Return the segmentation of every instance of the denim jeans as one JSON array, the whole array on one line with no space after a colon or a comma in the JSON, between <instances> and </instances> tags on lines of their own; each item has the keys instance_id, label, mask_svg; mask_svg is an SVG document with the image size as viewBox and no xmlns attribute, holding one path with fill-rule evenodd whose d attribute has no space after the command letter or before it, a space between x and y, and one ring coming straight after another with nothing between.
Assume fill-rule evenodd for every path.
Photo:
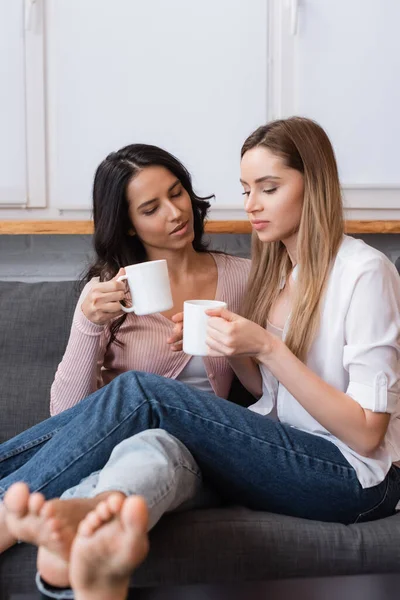
<instances>
[{"instance_id":1,"label":"denim jeans","mask_svg":"<svg viewBox=\"0 0 400 600\"><path fill-rule=\"evenodd\" d=\"M204 485L202 474L192 455L182 443L163 429L150 429L130 437L120 443L114 448L108 461L103 469L95 472L85 478L77 485L62 494L61 499L93 497L104 492L119 491L127 495L140 495L145 498L149 513L149 531L165 513L220 505L221 501L218 495Z\"/></svg>"},{"instance_id":2,"label":"denim jeans","mask_svg":"<svg viewBox=\"0 0 400 600\"><path fill-rule=\"evenodd\" d=\"M354 470L331 442L272 420L208 393L198 391L182 383L146 373L130 372L121 375L107 386L96 392L71 409L36 426L0 446L0 491L2 495L15 481L26 481L33 490L42 491L47 498L58 496L86 476L104 466L118 442L147 429L163 429L181 441L193 455L206 482L225 500L251 508L317 520L349 523L380 518L393 514L400 495L400 471L393 466L384 481L375 487L363 489L359 483Z\"/></svg>"}]
</instances>

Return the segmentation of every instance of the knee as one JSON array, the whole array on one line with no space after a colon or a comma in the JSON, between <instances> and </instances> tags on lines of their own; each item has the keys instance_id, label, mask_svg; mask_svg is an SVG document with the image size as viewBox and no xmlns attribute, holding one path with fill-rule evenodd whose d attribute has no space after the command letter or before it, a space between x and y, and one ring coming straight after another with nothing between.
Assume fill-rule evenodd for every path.
<instances>
[{"instance_id":1,"label":"knee","mask_svg":"<svg viewBox=\"0 0 400 600\"><path fill-rule=\"evenodd\" d=\"M145 430L133 436L133 438L137 444L146 446L158 452L167 457L169 461L176 466L183 465L191 465L193 469L197 469L197 465L195 460L188 448L178 439L167 431L165 430L156 428L156 429Z\"/></svg>"},{"instance_id":2,"label":"knee","mask_svg":"<svg viewBox=\"0 0 400 600\"><path fill-rule=\"evenodd\" d=\"M118 376L114 381L117 381L122 384L131 387L135 387L144 391L152 387L161 384L159 383L166 380L163 377L150 373L139 371L130 370L132 371L127 371Z\"/></svg>"}]
</instances>

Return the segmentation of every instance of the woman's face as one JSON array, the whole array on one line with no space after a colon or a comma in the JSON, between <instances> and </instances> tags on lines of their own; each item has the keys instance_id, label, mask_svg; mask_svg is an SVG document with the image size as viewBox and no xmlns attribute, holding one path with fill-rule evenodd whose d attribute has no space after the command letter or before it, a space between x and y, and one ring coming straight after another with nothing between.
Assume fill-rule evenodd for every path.
<instances>
[{"instance_id":1,"label":"woman's face","mask_svg":"<svg viewBox=\"0 0 400 600\"><path fill-rule=\"evenodd\" d=\"M143 168L128 184L127 195L129 206L129 214L134 232L140 238L146 249L180 249L194 240L193 213L190 197L177 177L164 167L157 166Z\"/></svg>"},{"instance_id":2,"label":"woman's face","mask_svg":"<svg viewBox=\"0 0 400 600\"><path fill-rule=\"evenodd\" d=\"M286 166L282 158L274 154L265 147L259 146L246 152L241 161L241 182L244 188L245 202L245 209L253 228L256 232L259 239L263 242L281 241L285 242L298 232L302 212L304 191L304 178L300 172Z\"/></svg>"}]
</instances>

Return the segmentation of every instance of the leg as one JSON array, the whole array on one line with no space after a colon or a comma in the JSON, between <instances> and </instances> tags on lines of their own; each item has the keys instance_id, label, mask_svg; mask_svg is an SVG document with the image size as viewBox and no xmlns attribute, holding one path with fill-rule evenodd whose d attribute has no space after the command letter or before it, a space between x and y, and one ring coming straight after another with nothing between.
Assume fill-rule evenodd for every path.
<instances>
[{"instance_id":1,"label":"leg","mask_svg":"<svg viewBox=\"0 0 400 600\"><path fill-rule=\"evenodd\" d=\"M164 429L181 441L194 456L204 476L218 492L232 500L257 509L328 521L353 522L359 514L368 510L382 499L387 482L374 488L362 489L353 470L336 447L328 441L265 418L244 408L175 381L144 373L129 372L120 376L108 385L85 400L85 409L49 441L16 475L28 481L32 460L46 466L35 479L35 483L51 495L56 489L70 487L64 485L65 480L79 479L84 475L104 465L114 446L124 439L143 430L158 428ZM387 511L391 515L394 507L388 504ZM67 443L72 436L75 444Z\"/></svg>"},{"instance_id":2,"label":"leg","mask_svg":"<svg viewBox=\"0 0 400 600\"><path fill-rule=\"evenodd\" d=\"M193 457L186 447L176 438L162 429L153 429L144 431L125 440L115 447L107 464L100 472L97 485L93 493L97 494L118 490L126 496L139 495L145 499L149 512L149 529L153 528L164 513L195 506L202 506L218 503L218 498L205 488L200 470Z\"/></svg>"},{"instance_id":3,"label":"leg","mask_svg":"<svg viewBox=\"0 0 400 600\"><path fill-rule=\"evenodd\" d=\"M57 433L75 416L82 410L83 405L79 404L69 410L50 418L7 441L0 445L0 492L2 491L1 483L4 478L16 471L27 462ZM0 493L0 553L4 551L16 543L16 539L8 530L6 524L6 512L1 500L5 493ZM38 501L34 501L32 506L35 512ZM29 526L27 520L26 522L29 530L33 525L32 518ZM32 462L32 468L35 469L35 462ZM30 474L34 480L34 471ZM36 466L40 469L40 464Z\"/></svg>"},{"instance_id":4,"label":"leg","mask_svg":"<svg viewBox=\"0 0 400 600\"><path fill-rule=\"evenodd\" d=\"M125 600L127 596L131 572L143 561L148 551L147 524L147 511L145 502L139 497L131 497L123 501L119 496L111 496L108 500L87 516L80 526L72 548L70 568L70 577L76 600Z\"/></svg>"},{"instance_id":5,"label":"leg","mask_svg":"<svg viewBox=\"0 0 400 600\"><path fill-rule=\"evenodd\" d=\"M0 480L0 500L4 498L5 493L13 483L22 481L27 483L32 491L39 491L48 499L60 496L65 490L78 483L93 472L103 468L110 456L113 449L117 444L136 433L149 429L158 428L156 423L150 424L147 418L137 421L136 417L143 413L140 409L147 405L147 400L136 383L132 385L126 375L136 376L133 371L117 378L107 386L99 390L62 415L72 414L70 419L58 431L54 432L50 439L16 470ZM214 394L201 393L205 396L214 400ZM184 389L190 389L185 385L173 382ZM163 382L170 380L155 377Z\"/></svg>"},{"instance_id":6,"label":"leg","mask_svg":"<svg viewBox=\"0 0 400 600\"><path fill-rule=\"evenodd\" d=\"M0 444L0 481L16 471L32 458L38 451L42 449L47 442L86 407L84 400L70 409L59 414L49 418L12 438L4 443Z\"/></svg>"},{"instance_id":7,"label":"leg","mask_svg":"<svg viewBox=\"0 0 400 600\"><path fill-rule=\"evenodd\" d=\"M38 568L44 579L54 586L68 586L68 564L71 546L81 520L112 492L119 491L124 497L136 494L142 495L146 501L150 515L149 528L153 527L165 512L202 505L209 503L218 504L217 498L209 491L204 489L201 474L192 456L179 440L162 430L155 429L145 431L130 438L119 444L113 451L109 461L101 472L84 480L74 491L74 498L65 500L52 500L45 503L43 498L40 514L30 514L28 506L28 492L19 488L24 484L15 484L6 495L6 501L9 512L9 528L18 538L39 545ZM80 486L85 496L89 490L91 498L78 497ZM24 501L26 506L22 512L19 507ZM97 480L97 486L92 490L92 482Z\"/></svg>"}]
</instances>

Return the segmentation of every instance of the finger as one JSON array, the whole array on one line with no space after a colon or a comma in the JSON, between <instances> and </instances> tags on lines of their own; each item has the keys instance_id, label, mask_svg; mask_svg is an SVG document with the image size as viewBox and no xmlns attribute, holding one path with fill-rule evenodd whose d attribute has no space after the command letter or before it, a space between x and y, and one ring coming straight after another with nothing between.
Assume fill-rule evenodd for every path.
<instances>
[{"instance_id":1,"label":"finger","mask_svg":"<svg viewBox=\"0 0 400 600\"><path fill-rule=\"evenodd\" d=\"M208 347L208 355L213 356L229 356L233 354L233 351L224 344L209 337L206 338L206 343Z\"/></svg>"},{"instance_id":2,"label":"finger","mask_svg":"<svg viewBox=\"0 0 400 600\"><path fill-rule=\"evenodd\" d=\"M167 339L167 343L171 345L174 344L182 342L182 334L178 335L171 336L171 337Z\"/></svg>"},{"instance_id":3,"label":"finger","mask_svg":"<svg viewBox=\"0 0 400 600\"><path fill-rule=\"evenodd\" d=\"M122 310L120 305L119 302L111 302L103 305L99 309L98 307L94 309L100 316L102 313L107 314L111 314L115 315L118 313L123 314L123 310Z\"/></svg>"},{"instance_id":4,"label":"finger","mask_svg":"<svg viewBox=\"0 0 400 600\"><path fill-rule=\"evenodd\" d=\"M179 324L175 325L172 331L171 335L167 340L168 343L173 343L177 341L181 341L183 337L183 328L182 324Z\"/></svg>"},{"instance_id":5,"label":"finger","mask_svg":"<svg viewBox=\"0 0 400 600\"><path fill-rule=\"evenodd\" d=\"M223 332L226 334L230 331L231 327L231 322L227 321L224 319L220 317L210 317L208 320L207 327L211 330L216 331Z\"/></svg>"},{"instance_id":6,"label":"finger","mask_svg":"<svg viewBox=\"0 0 400 600\"><path fill-rule=\"evenodd\" d=\"M226 332L213 328L209 326L206 331L207 337L215 341L216 342L221 343L227 346L229 345L229 336L227 336Z\"/></svg>"},{"instance_id":7,"label":"finger","mask_svg":"<svg viewBox=\"0 0 400 600\"><path fill-rule=\"evenodd\" d=\"M183 322L183 312L179 312L172 316L172 318L171 318L174 323L179 323Z\"/></svg>"},{"instance_id":8,"label":"finger","mask_svg":"<svg viewBox=\"0 0 400 600\"><path fill-rule=\"evenodd\" d=\"M226 354L213 350L209 349L207 353L207 356L212 357L226 357Z\"/></svg>"},{"instance_id":9,"label":"finger","mask_svg":"<svg viewBox=\"0 0 400 600\"><path fill-rule=\"evenodd\" d=\"M113 302L119 302L125 298L125 291L118 290L120 291L101 292L99 291L94 291L92 295L92 302L98 307L106 303Z\"/></svg>"},{"instance_id":10,"label":"finger","mask_svg":"<svg viewBox=\"0 0 400 600\"><path fill-rule=\"evenodd\" d=\"M227 321L233 321L239 316L225 308L217 308L215 309L209 309L205 311L208 316L213 316L220 317Z\"/></svg>"},{"instance_id":11,"label":"finger","mask_svg":"<svg viewBox=\"0 0 400 600\"><path fill-rule=\"evenodd\" d=\"M125 282L121 281L122 282L119 282L114 279L106 282L101 282L93 286L92 293L98 292L100 293L104 293L116 291L125 291Z\"/></svg>"},{"instance_id":12,"label":"finger","mask_svg":"<svg viewBox=\"0 0 400 600\"><path fill-rule=\"evenodd\" d=\"M182 341L171 346L171 350L174 352L182 351L183 349L183 345Z\"/></svg>"}]
</instances>

